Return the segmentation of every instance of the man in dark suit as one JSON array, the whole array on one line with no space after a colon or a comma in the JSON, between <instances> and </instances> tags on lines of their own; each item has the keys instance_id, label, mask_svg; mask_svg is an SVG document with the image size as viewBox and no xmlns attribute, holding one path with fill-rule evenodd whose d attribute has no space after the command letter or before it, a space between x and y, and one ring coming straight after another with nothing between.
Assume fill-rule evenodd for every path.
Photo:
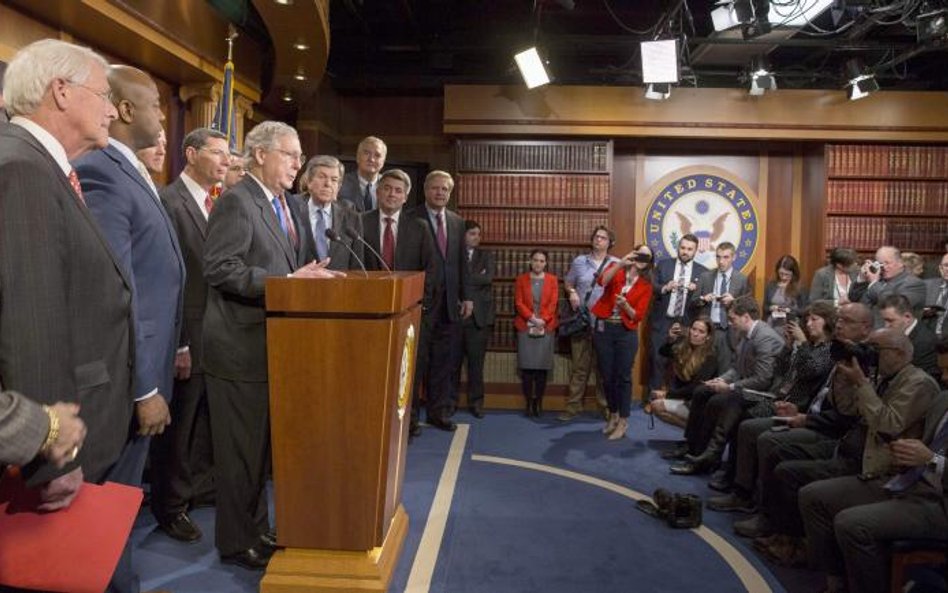
<instances>
[{"instance_id":1,"label":"man in dark suit","mask_svg":"<svg viewBox=\"0 0 948 593\"><path fill-rule=\"evenodd\" d=\"M473 220L465 220L466 264L470 288L469 297L473 304L472 314L462 321L463 349L463 357L467 362L467 400L469 411L477 418L483 418L484 382L484 363L488 344L493 328L495 313L493 294L494 259L491 251L479 248L481 237L481 225ZM458 379L455 383L459 382L460 364L458 370Z\"/></svg>"},{"instance_id":2,"label":"man in dark suit","mask_svg":"<svg viewBox=\"0 0 948 593\"><path fill-rule=\"evenodd\" d=\"M849 300L853 302L862 302L872 308L875 318L875 325L878 329L883 326L879 305L882 299L891 294L900 294L906 297L914 310L920 311L925 304L926 290L924 282L906 269L902 260L900 250L892 246L883 246L876 251L876 262L864 261L856 281L850 285Z\"/></svg>"},{"instance_id":3,"label":"man in dark suit","mask_svg":"<svg viewBox=\"0 0 948 593\"><path fill-rule=\"evenodd\" d=\"M941 379L941 369L938 363L938 355L936 349L936 338L933 332L915 317L914 310L905 295L891 294L882 299L879 303L879 315L883 321L884 327L904 333L912 341L913 351L912 364L930 374L939 383Z\"/></svg>"},{"instance_id":4,"label":"man in dark suit","mask_svg":"<svg viewBox=\"0 0 948 593\"><path fill-rule=\"evenodd\" d=\"M419 397L422 381L426 370L423 363L428 360L428 353L435 288L439 282L438 277L441 272L434 250L433 243L424 223L402 210L411 189L411 180L405 172L399 169L390 169L379 177L379 208L362 215L365 242L370 249L365 261L367 270L414 271L425 271L425 278L421 325L416 351L416 360L413 384L409 434L412 439L420 434L419 419Z\"/></svg>"},{"instance_id":5,"label":"man in dark suit","mask_svg":"<svg viewBox=\"0 0 948 593\"><path fill-rule=\"evenodd\" d=\"M925 279L926 287L926 294L925 307L923 311L923 317L926 323L936 336L939 346L939 351L945 351L948 344L948 324L946 324L948 305L948 253L940 259L938 269L941 277Z\"/></svg>"},{"instance_id":6,"label":"man in dark suit","mask_svg":"<svg viewBox=\"0 0 948 593\"><path fill-rule=\"evenodd\" d=\"M677 247L677 257L660 260L655 267L653 285L657 290L651 307L650 322L650 362L649 385L650 391L661 389L664 383L667 366L667 358L659 355L658 350L667 342L669 329L674 322L678 322L685 326L690 322L688 302L689 296L697 290L697 283L701 275L707 271L704 266L694 261L699 241L695 235L688 233L680 238Z\"/></svg>"},{"instance_id":7,"label":"man in dark suit","mask_svg":"<svg viewBox=\"0 0 948 593\"><path fill-rule=\"evenodd\" d=\"M336 198L339 191L340 181L344 173L344 166L336 157L322 155L311 158L303 174L309 197L302 205L303 220L307 223L305 229L311 249L307 259L324 260L329 257L328 269L335 270L361 269L364 261L363 246L356 237L363 234L361 218L348 202L338 202ZM335 233L337 239L331 240L325 235L328 228Z\"/></svg>"},{"instance_id":8,"label":"man in dark suit","mask_svg":"<svg viewBox=\"0 0 948 593\"><path fill-rule=\"evenodd\" d=\"M890 541L901 539L925 539L942 540L948 529L948 513L944 492L948 491L948 474L945 470L945 458L948 441L948 393L942 392L933 401L925 416L921 438L899 438L888 445L895 466L901 471L867 480L853 475L812 482L800 490L800 508L807 537L807 547L814 566L820 566L827 574L827 591L844 591L843 582L848 582L848 591L864 593L882 593L890 590Z\"/></svg>"},{"instance_id":9,"label":"man in dark suit","mask_svg":"<svg viewBox=\"0 0 948 593\"><path fill-rule=\"evenodd\" d=\"M111 100L105 60L90 50L50 38L33 43L17 53L5 72L5 99L13 118L10 124L0 124L0 372L5 388L29 394L38 403L52 405L58 401L81 402L80 416L88 428L88 438L70 462L61 468L39 457L22 469L29 487L39 487L41 505L49 510L69 504L84 479L98 483L107 478L126 444L133 411L132 374L135 370L131 281L86 207L79 183L69 160L107 145L109 123L117 117Z\"/></svg>"},{"instance_id":10,"label":"man in dark suit","mask_svg":"<svg viewBox=\"0 0 948 593\"><path fill-rule=\"evenodd\" d=\"M690 304L692 318L699 316L709 317L716 330L715 335L715 346L724 364L730 365L738 339L737 333L729 327L727 308L737 297L753 294L747 277L738 270L733 269L733 265L736 248L731 242L722 242L716 247L715 254L717 269L705 271L700 277L697 289L690 298Z\"/></svg>"},{"instance_id":11,"label":"man in dark suit","mask_svg":"<svg viewBox=\"0 0 948 593\"><path fill-rule=\"evenodd\" d=\"M473 306L468 296L469 291L463 218L447 209L454 183L450 175L444 171L434 170L427 175L424 184L425 204L415 209L413 215L426 224L432 239L440 269L431 316L431 343L428 360L418 362L427 368L423 383L426 397L426 415L428 423L442 430L453 431L457 427L450 418L456 408L457 392L454 377L460 363L461 347L461 321L470 316Z\"/></svg>"},{"instance_id":12,"label":"man in dark suit","mask_svg":"<svg viewBox=\"0 0 948 593\"><path fill-rule=\"evenodd\" d=\"M339 192L339 199L346 201L352 205L357 212L364 213L379 208L378 193L379 175L384 166L387 154L387 147L381 139L373 136L369 136L363 139L357 147L356 156L357 169L345 175Z\"/></svg>"},{"instance_id":13,"label":"man in dark suit","mask_svg":"<svg viewBox=\"0 0 948 593\"><path fill-rule=\"evenodd\" d=\"M111 125L109 145L101 151L91 153L76 161L76 167L88 207L134 284L133 308L136 326L136 364L135 387L137 434L130 442L119 464L111 473L111 479L133 485L140 485L150 436L161 433L170 420L167 402L172 393L174 363L183 306L184 263L175 232L146 169L133 152L155 144L163 121L157 88L149 76L140 70L126 66L111 66L109 72L109 80L118 117Z\"/></svg>"},{"instance_id":14,"label":"man in dark suit","mask_svg":"<svg viewBox=\"0 0 948 593\"><path fill-rule=\"evenodd\" d=\"M152 465L151 510L161 527L169 536L182 541L196 541L202 534L187 513L190 502L213 496L212 453L209 417L204 376L202 327L207 295L207 285L203 275L203 256L208 214L213 207L212 195L216 185L222 182L230 162L227 138L222 132L205 128L199 128L187 134L183 142L183 154L186 164L179 178L158 193L176 231L186 267L182 329L174 364L175 378L170 406L173 423L151 443Z\"/></svg>"},{"instance_id":15,"label":"man in dark suit","mask_svg":"<svg viewBox=\"0 0 948 593\"><path fill-rule=\"evenodd\" d=\"M247 175L217 200L209 217L204 252L204 276L209 288L203 328L205 377L207 384L215 462L216 508L215 543L223 561L258 570L265 568L275 544L267 517L266 472L269 455L269 411L264 283L269 276L326 277L334 275L315 262L306 264L306 249L302 242L305 224L293 202L283 196L290 189L303 162L297 130L281 122L265 121L254 127L246 136L244 148L248 167Z\"/></svg>"}]
</instances>

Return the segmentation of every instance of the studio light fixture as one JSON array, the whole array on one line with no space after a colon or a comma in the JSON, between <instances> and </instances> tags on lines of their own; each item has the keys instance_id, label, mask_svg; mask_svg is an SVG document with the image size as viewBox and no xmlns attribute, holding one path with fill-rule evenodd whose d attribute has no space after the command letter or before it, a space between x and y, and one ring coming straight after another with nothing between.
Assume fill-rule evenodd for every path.
<instances>
[{"instance_id":1,"label":"studio light fixture","mask_svg":"<svg viewBox=\"0 0 948 593\"><path fill-rule=\"evenodd\" d=\"M550 83L550 78L542 60L536 47L535 46L514 55L514 58L525 84L529 90Z\"/></svg>"},{"instance_id":2,"label":"studio light fixture","mask_svg":"<svg viewBox=\"0 0 948 593\"><path fill-rule=\"evenodd\" d=\"M922 5L916 18L917 41L921 43L937 39L948 39L948 23L946 23L946 16L948 16L948 8L943 6L939 7L932 3L927 2Z\"/></svg>"},{"instance_id":3,"label":"studio light fixture","mask_svg":"<svg viewBox=\"0 0 948 593\"><path fill-rule=\"evenodd\" d=\"M881 88L872 73L867 73L861 60L854 58L847 61L846 66L846 70L849 81L846 86L848 99L854 101L867 97Z\"/></svg>"},{"instance_id":4,"label":"studio light fixture","mask_svg":"<svg viewBox=\"0 0 948 593\"><path fill-rule=\"evenodd\" d=\"M294 99L292 91L289 89L285 89L281 97L282 101L288 103L293 102Z\"/></svg>"},{"instance_id":5,"label":"studio light fixture","mask_svg":"<svg viewBox=\"0 0 948 593\"><path fill-rule=\"evenodd\" d=\"M310 46L305 40L305 39L301 37L293 44L293 48L299 51L304 51L308 50Z\"/></svg>"},{"instance_id":6,"label":"studio light fixture","mask_svg":"<svg viewBox=\"0 0 948 593\"><path fill-rule=\"evenodd\" d=\"M750 70L750 78L751 82L749 92L750 95L755 96L763 95L766 91L772 91L777 89L775 78L766 60L763 56L755 56L752 60Z\"/></svg>"},{"instance_id":7,"label":"studio light fixture","mask_svg":"<svg viewBox=\"0 0 948 593\"><path fill-rule=\"evenodd\" d=\"M670 97L671 89L671 84L667 83L651 83L646 86L645 95L644 95L646 99L658 101L666 100Z\"/></svg>"}]
</instances>

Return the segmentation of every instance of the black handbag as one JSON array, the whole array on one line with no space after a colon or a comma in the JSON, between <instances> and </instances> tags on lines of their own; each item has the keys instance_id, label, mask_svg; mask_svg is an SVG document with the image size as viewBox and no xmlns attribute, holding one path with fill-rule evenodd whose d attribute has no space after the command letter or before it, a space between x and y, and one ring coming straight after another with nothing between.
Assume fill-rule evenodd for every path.
<instances>
[{"instance_id":1,"label":"black handbag","mask_svg":"<svg viewBox=\"0 0 948 593\"><path fill-rule=\"evenodd\" d=\"M564 338L569 338L586 334L590 334L592 330L592 325L588 308L589 299L592 293L592 288L587 293L582 304L574 311L571 308L567 299L564 314L560 316L561 321L558 326L557 331L558 336ZM594 285L605 265L609 261L609 257L605 257L593 277Z\"/></svg>"}]
</instances>

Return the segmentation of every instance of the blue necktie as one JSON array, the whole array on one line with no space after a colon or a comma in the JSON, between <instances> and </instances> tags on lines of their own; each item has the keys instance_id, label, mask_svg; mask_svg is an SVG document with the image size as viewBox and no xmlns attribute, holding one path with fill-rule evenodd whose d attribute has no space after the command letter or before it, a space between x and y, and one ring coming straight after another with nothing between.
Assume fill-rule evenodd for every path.
<instances>
[{"instance_id":1,"label":"blue necktie","mask_svg":"<svg viewBox=\"0 0 948 593\"><path fill-rule=\"evenodd\" d=\"M325 211L321 208L317 208L316 236L317 250L317 259L321 261L328 256L328 245L326 235L326 230Z\"/></svg>"},{"instance_id":2,"label":"blue necktie","mask_svg":"<svg viewBox=\"0 0 948 593\"><path fill-rule=\"evenodd\" d=\"M272 202L279 224L281 228L285 234L287 233L286 220L283 210L282 206L278 197L273 197Z\"/></svg>"}]
</instances>

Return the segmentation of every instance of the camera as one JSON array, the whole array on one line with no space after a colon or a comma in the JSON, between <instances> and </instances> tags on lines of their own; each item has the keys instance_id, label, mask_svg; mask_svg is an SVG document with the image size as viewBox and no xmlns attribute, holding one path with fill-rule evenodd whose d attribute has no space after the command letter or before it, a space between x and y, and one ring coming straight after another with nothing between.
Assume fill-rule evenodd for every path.
<instances>
[{"instance_id":1,"label":"camera","mask_svg":"<svg viewBox=\"0 0 948 593\"><path fill-rule=\"evenodd\" d=\"M799 314L794 310L788 310L786 313L786 323L795 323L799 324L800 319L799 318Z\"/></svg>"},{"instance_id":2,"label":"camera","mask_svg":"<svg viewBox=\"0 0 948 593\"><path fill-rule=\"evenodd\" d=\"M646 253L640 253L636 252L633 257L633 261L639 263L650 263L652 260L652 256Z\"/></svg>"},{"instance_id":3,"label":"camera","mask_svg":"<svg viewBox=\"0 0 948 593\"><path fill-rule=\"evenodd\" d=\"M837 340L833 340L830 345L830 354L831 360L835 362L848 361L855 358L862 368L872 368L878 366L878 352L870 346L864 344L858 343L853 344Z\"/></svg>"},{"instance_id":4,"label":"camera","mask_svg":"<svg viewBox=\"0 0 948 593\"><path fill-rule=\"evenodd\" d=\"M868 270L873 274L879 274L882 268L882 264L877 261L872 261L868 263Z\"/></svg>"},{"instance_id":5,"label":"camera","mask_svg":"<svg viewBox=\"0 0 948 593\"><path fill-rule=\"evenodd\" d=\"M670 527L676 528L689 529L700 527L702 523L702 501L697 495L673 493L663 489L657 489L652 497L658 509L658 516L666 521Z\"/></svg>"}]
</instances>

